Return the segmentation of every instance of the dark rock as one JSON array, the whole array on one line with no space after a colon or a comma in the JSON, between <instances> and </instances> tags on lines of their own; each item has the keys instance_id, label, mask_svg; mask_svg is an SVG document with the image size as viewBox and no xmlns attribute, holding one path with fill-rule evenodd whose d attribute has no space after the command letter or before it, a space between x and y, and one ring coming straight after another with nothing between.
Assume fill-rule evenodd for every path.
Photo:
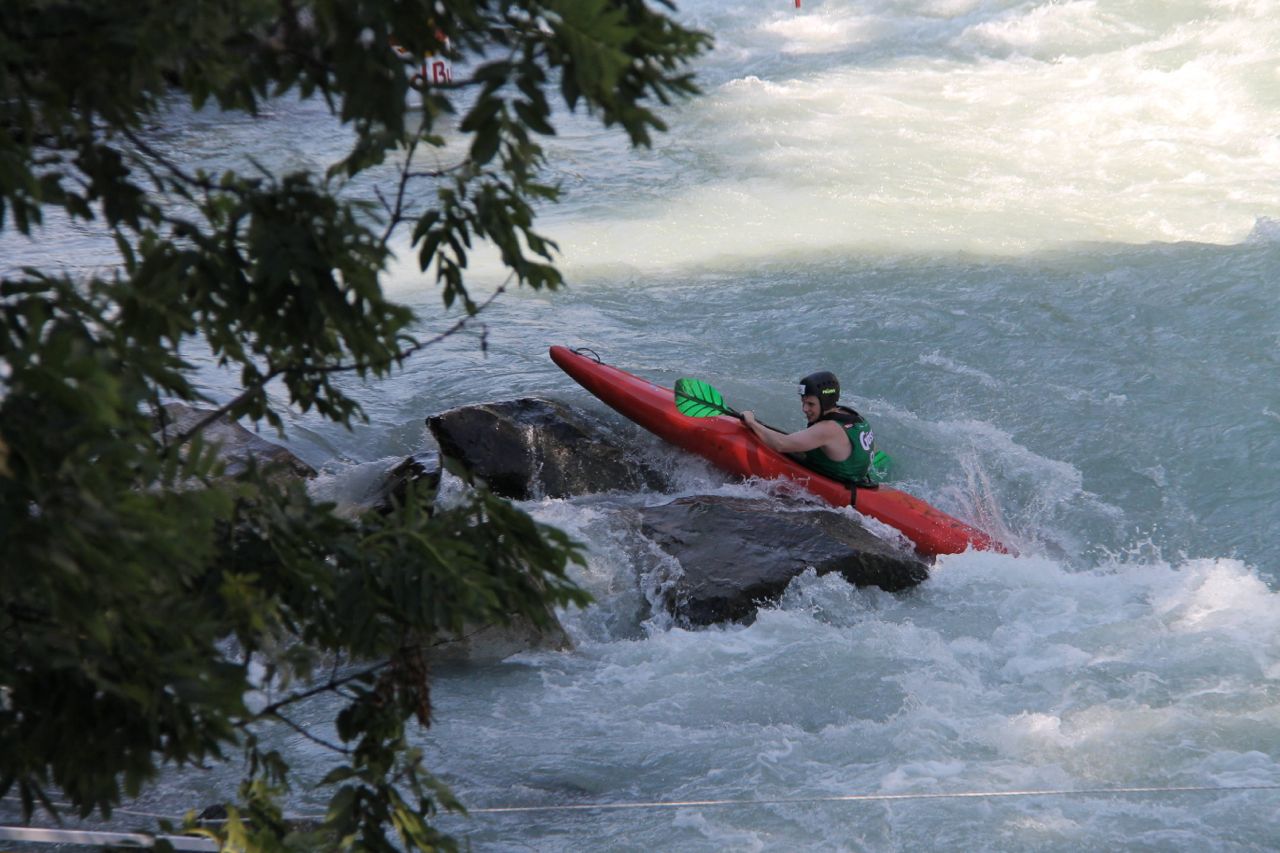
<instances>
[{"instance_id":1,"label":"dark rock","mask_svg":"<svg viewBox=\"0 0 1280 853\"><path fill-rule=\"evenodd\" d=\"M786 511L765 501L709 496L680 498L668 504L641 509L641 532L678 561L685 573L674 585L671 606L677 618L696 626L750 618L759 604L775 601L793 578L811 567L819 574L837 571L856 586L875 586L895 592L918 584L928 577L928 567L916 557L874 536L850 517L831 510Z\"/></svg>"},{"instance_id":2,"label":"dark rock","mask_svg":"<svg viewBox=\"0 0 1280 853\"><path fill-rule=\"evenodd\" d=\"M553 611L548 608L544 614L548 624L540 628L525 616L511 613L508 625L467 623L459 633L443 632L434 640L431 649L432 661L456 664L486 664L500 661L514 654L531 650L565 650L572 647L572 642ZM379 512L390 512L395 502L402 501L410 485L415 484L432 489L438 488L442 470L440 455L434 451L425 451L407 458L388 471L374 506Z\"/></svg>"},{"instance_id":3,"label":"dark rock","mask_svg":"<svg viewBox=\"0 0 1280 853\"><path fill-rule=\"evenodd\" d=\"M421 488L436 489L439 485L441 474L441 467L439 454L433 451L419 453L405 459L388 472L373 506L379 512L385 514L391 511L393 504L402 502L410 485L417 485Z\"/></svg>"},{"instance_id":4,"label":"dark rock","mask_svg":"<svg viewBox=\"0 0 1280 853\"><path fill-rule=\"evenodd\" d=\"M498 662L514 654L530 650L566 650L572 647L572 641L552 612L550 624L541 629L525 616L513 616L509 625L487 625L469 624L458 634L445 633L438 637L432 645L431 654L433 661L452 663L485 664Z\"/></svg>"},{"instance_id":5,"label":"dark rock","mask_svg":"<svg viewBox=\"0 0 1280 853\"><path fill-rule=\"evenodd\" d=\"M225 475L234 476L244 471L252 458L260 467L273 467L288 474L307 479L314 478L318 472L285 448L266 440L232 420L224 416L206 426L201 434L206 444L220 444L219 456L226 464ZM172 441L209 415L213 411L175 402L164 405L156 435L158 439Z\"/></svg>"},{"instance_id":6,"label":"dark rock","mask_svg":"<svg viewBox=\"0 0 1280 853\"><path fill-rule=\"evenodd\" d=\"M603 438L602 429L583 414L553 401L531 398L466 406L428 417L426 422L445 456L459 461L471 474L485 481L494 493L521 501L541 496L560 497L616 490L664 490L668 484L663 474Z\"/></svg>"},{"instance_id":7,"label":"dark rock","mask_svg":"<svg viewBox=\"0 0 1280 853\"><path fill-rule=\"evenodd\" d=\"M196 818L198 825L204 826L207 823L223 823L229 818L229 814L224 804L215 804L209 806L202 810Z\"/></svg>"}]
</instances>

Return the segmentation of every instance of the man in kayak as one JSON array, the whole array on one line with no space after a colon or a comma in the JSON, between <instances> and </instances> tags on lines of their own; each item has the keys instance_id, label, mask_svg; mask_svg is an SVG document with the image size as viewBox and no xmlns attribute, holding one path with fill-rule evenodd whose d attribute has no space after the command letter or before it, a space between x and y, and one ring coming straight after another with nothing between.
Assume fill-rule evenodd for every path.
<instances>
[{"instance_id":1,"label":"man in kayak","mask_svg":"<svg viewBox=\"0 0 1280 853\"><path fill-rule=\"evenodd\" d=\"M827 371L819 371L803 378L799 386L803 412L808 424L807 428L795 433L782 433L760 424L752 411L742 412L742 420L763 443L780 453L793 454L798 461L820 474L848 484L869 485L884 478L873 467L875 451L874 436L868 422L854 410L837 404L841 387L835 375Z\"/></svg>"}]
</instances>

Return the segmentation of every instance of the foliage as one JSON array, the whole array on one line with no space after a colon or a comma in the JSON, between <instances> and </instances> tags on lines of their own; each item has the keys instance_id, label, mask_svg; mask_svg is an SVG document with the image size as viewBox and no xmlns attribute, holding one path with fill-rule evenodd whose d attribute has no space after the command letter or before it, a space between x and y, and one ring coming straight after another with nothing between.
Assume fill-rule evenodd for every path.
<instances>
[{"instance_id":1,"label":"foliage","mask_svg":"<svg viewBox=\"0 0 1280 853\"><path fill-rule=\"evenodd\" d=\"M0 229L39 241L49 212L108 231L119 249L118 264L106 274L76 280L35 269L5 272L0 297L0 794L17 790L28 813L65 796L81 814L105 813L155 779L161 769L247 758L243 785L221 836L225 843L263 850L302 845L281 817L280 800L292 777L286 758L263 745L264 725L287 726L333 751L326 843L343 849L427 849L451 844L427 823L434 808L456 806L408 744L409 724L430 721L427 644L441 631L523 615L544 624L550 606L586 601L565 572L581 554L570 540L479 488L460 507L431 509L431 494L412 495L390 514L347 519L294 485L256 469L229 477L196 429L168 442L155 429L162 400L203 400L182 348L198 341L241 377L243 392L217 406L217 414L283 426L283 407L314 411L346 426L364 415L339 378L385 376L438 338L420 338L421 321L380 289L392 237L402 225L446 304L479 312L463 281L470 250L480 241L496 246L515 280L536 288L559 286L552 242L534 230L535 207L558 196L543 180L541 137L554 133L552 102L584 110L641 145L664 128L656 107L696 92L687 66L710 42L642 0L214 0L190 4L149 0L6 0L0 7ZM178 105L250 113L285 97L319 98L354 133L351 150L325 174L192 170L168 157L157 139ZM448 51L460 73L452 84L422 91L422 111L406 111L411 83L391 38L413 56ZM341 698L332 742L291 718L299 703L321 693ZM457 153L452 167L420 169L423 149ZM393 174L392 186L360 193L355 178ZM266 705L245 698L265 680L275 691Z\"/></svg>"}]
</instances>

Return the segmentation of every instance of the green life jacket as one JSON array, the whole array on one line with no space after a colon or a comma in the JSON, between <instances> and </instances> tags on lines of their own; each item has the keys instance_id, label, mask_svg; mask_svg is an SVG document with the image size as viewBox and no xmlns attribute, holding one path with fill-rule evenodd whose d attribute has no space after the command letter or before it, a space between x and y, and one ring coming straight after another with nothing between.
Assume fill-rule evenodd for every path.
<instances>
[{"instance_id":1,"label":"green life jacket","mask_svg":"<svg viewBox=\"0 0 1280 853\"><path fill-rule=\"evenodd\" d=\"M843 461L833 461L820 447L804 452L799 460L806 466L820 474L851 485L870 485L887 479L887 457L875 450L874 436L869 423L855 411L838 405L821 416L817 420L833 420L842 426L850 442L852 453ZM880 458L886 460L885 470L875 463Z\"/></svg>"}]
</instances>

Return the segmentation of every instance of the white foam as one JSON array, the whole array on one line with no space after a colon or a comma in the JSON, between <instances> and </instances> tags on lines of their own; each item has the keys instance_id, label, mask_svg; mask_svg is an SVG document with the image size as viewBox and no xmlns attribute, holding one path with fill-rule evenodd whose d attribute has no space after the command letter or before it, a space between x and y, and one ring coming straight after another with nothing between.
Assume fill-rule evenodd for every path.
<instances>
[{"instance_id":1,"label":"white foam","mask_svg":"<svg viewBox=\"0 0 1280 853\"><path fill-rule=\"evenodd\" d=\"M877 34L880 19L867 15L849 14L835 6L823 6L806 15L785 14L762 24L761 31L783 54L813 54L831 52L870 42Z\"/></svg>"},{"instance_id":2,"label":"white foam","mask_svg":"<svg viewBox=\"0 0 1280 853\"><path fill-rule=\"evenodd\" d=\"M1068 53L1093 52L1142 35L1143 30L1092 0L1069 0L1065 2L1045 4L1020 4L967 28L956 40L958 44L986 50L1009 50L1028 55L1053 57Z\"/></svg>"},{"instance_id":3,"label":"white foam","mask_svg":"<svg viewBox=\"0 0 1280 853\"><path fill-rule=\"evenodd\" d=\"M959 363L935 350L933 353L919 355L918 360L920 364L938 367L955 374L975 379L986 388L996 388L1000 386L1000 382L996 378L985 372Z\"/></svg>"},{"instance_id":4,"label":"white foam","mask_svg":"<svg viewBox=\"0 0 1280 853\"><path fill-rule=\"evenodd\" d=\"M692 160L701 168L692 180L667 182L659 195L640 187L623 208L556 226L568 261L575 271L619 264L642 270L673 269L728 258L747 259L873 247L1013 253L1084 241L1238 243L1261 217L1280 218L1280 189L1272 178L1280 167L1280 143L1272 129L1274 64L1266 59L1280 19L1251 8L1233 8L1230 16L1151 21L1082 0L1068 3L1026 3L973 10L960 31L955 22L875 8L866 19L841 7L763 19L759 26L783 40L772 56L761 50L754 68L682 110L662 150L670 151L672 169ZM879 54L868 62L856 47L874 36ZM719 33L728 50L742 34Z\"/></svg>"},{"instance_id":5,"label":"white foam","mask_svg":"<svg viewBox=\"0 0 1280 853\"><path fill-rule=\"evenodd\" d=\"M1271 785L1280 780L1280 762L1257 745L1258 735L1280 723L1271 676L1258 671L1257 661L1278 659L1280 600L1250 568L1232 560L1122 562L1077 572L1055 561L970 552L941 559L932 578L914 593L892 595L808 573L794 581L778 607L763 610L754 624L693 631L670 629L636 640L585 641L573 655L525 655L540 675L537 689L513 696L509 680L493 685L504 696L501 728L476 729L494 700L481 673L439 688L446 707L434 736L448 771L457 759L469 772L480 762L498 792L520 778L528 743L572 743L550 776L590 787L597 799L789 798L864 793L915 793L1100 788L1128 785ZM1138 826L1172 826L1184 805L1154 796L1132 801L1068 798L931 805L922 812L905 803L882 815L896 837L912 832L971 845L989 837L994 824L1047 832L1076 826L1076 846L1132 835ZM850 827L871 832L867 811L839 811L840 820L816 803L740 811L691 809L680 847L709 850L716 844L751 844L757 831L793 846L836 847ZM1208 798L1197 811L1193 839L1260 828ZM594 815L600 832L672 832L671 815ZM451 727L466 724L468 748L454 750Z\"/></svg>"}]
</instances>

